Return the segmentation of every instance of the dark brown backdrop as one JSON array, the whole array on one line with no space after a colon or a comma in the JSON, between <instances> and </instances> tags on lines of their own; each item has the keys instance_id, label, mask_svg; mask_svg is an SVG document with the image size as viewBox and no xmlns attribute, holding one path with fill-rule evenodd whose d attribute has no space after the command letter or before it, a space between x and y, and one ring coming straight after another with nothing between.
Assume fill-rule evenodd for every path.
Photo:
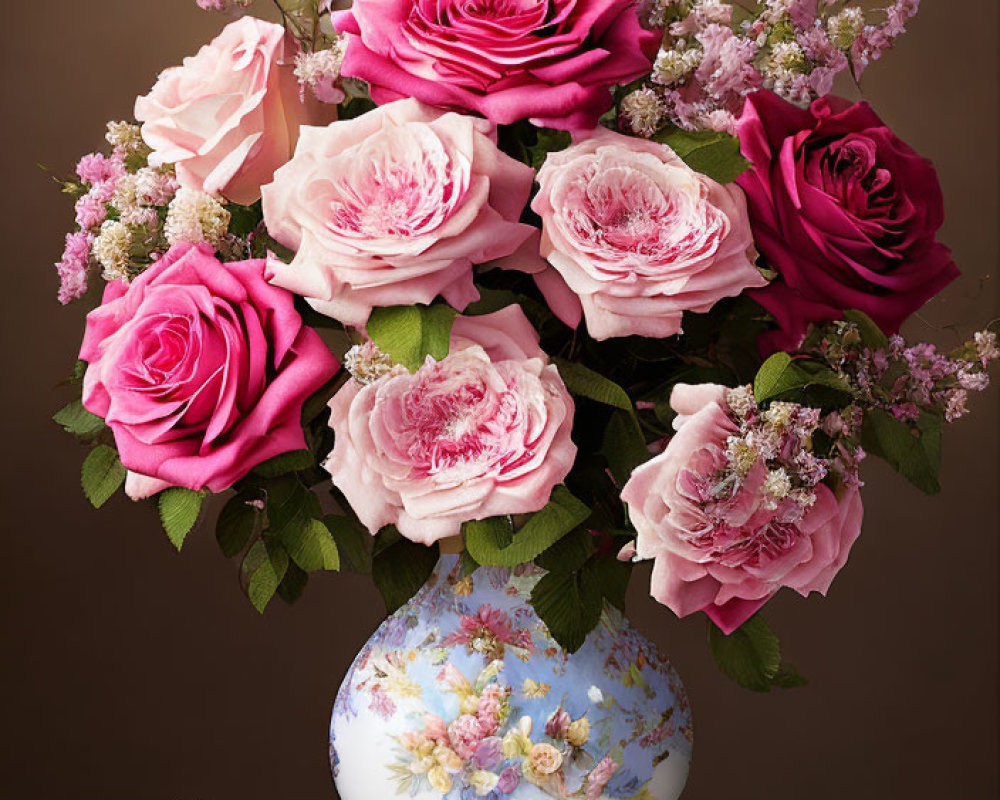
<instances>
[{"instance_id":1,"label":"dark brown backdrop","mask_svg":"<svg viewBox=\"0 0 1000 800\"><path fill-rule=\"evenodd\" d=\"M210 528L200 529L178 557L148 508L117 498L102 514L92 511L77 489L81 450L47 418L60 404L53 386L70 365L82 330L81 310L58 308L52 263L72 214L37 162L66 174L80 154L98 145L105 119L129 117L133 96L149 87L156 71L192 52L222 24L187 0L4 0L2 62L3 253L1 531L0 618L2 622L0 796L22 800L317 800L333 796L326 763L326 729L331 700L351 658L383 617L379 596L365 580L346 575L314 580L298 607L276 606L260 619L239 591L233 566L218 553ZM670 653L691 692L697 728L696 756L686 799L995 798L997 794L998 393L976 401L976 415L947 432L942 496L928 500L877 463L867 468L866 531L827 601L783 595L769 606L769 619L786 640L787 655L811 678L808 689L759 697L732 686L715 670L705 648L703 620L677 621L644 596L640 575L630 596L633 620ZM949 208L945 237L966 275L910 325L909 333L950 345L958 340L950 324L997 317L997 12L995 0L927 0L911 32L865 79L866 96L902 136L937 163Z\"/></svg>"}]
</instances>

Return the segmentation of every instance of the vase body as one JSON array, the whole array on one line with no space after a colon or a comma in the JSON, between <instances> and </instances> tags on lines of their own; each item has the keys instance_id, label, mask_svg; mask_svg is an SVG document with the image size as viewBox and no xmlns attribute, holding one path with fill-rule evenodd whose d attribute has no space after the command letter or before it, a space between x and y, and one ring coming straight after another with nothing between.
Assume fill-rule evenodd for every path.
<instances>
[{"instance_id":1,"label":"vase body","mask_svg":"<svg viewBox=\"0 0 1000 800\"><path fill-rule=\"evenodd\" d=\"M548 800L552 798L676 800L686 781L692 745L692 726L686 692L671 665L615 611L608 608L580 651L568 656L552 638L528 601L541 572L532 566L510 570L484 567L462 579L458 556L445 556L424 588L381 626L357 657L338 694L331 723L329 755L341 800L390 800L399 796L424 800Z\"/></svg>"}]
</instances>

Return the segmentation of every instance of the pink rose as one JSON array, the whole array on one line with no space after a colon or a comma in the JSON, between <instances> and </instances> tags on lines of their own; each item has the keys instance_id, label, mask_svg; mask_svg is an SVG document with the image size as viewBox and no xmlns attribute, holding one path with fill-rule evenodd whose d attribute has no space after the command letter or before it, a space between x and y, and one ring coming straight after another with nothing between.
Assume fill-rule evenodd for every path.
<instances>
[{"instance_id":1,"label":"pink rose","mask_svg":"<svg viewBox=\"0 0 1000 800\"><path fill-rule=\"evenodd\" d=\"M816 487L816 502L798 522L783 521L766 505L762 482L766 472L758 463L735 491L715 492L716 477L725 466L727 438L739 433L725 406L725 387L713 385L690 386L677 385L670 402L679 415L675 425L679 429L662 454L636 469L621 493L638 534L636 547L639 558L654 559L651 594L681 617L703 609L727 635L740 626L783 586L791 587L804 596L815 590L825 595L836 573L843 567L861 528L862 506L858 488L842 489L839 497L823 483Z\"/></svg>"},{"instance_id":2,"label":"pink rose","mask_svg":"<svg viewBox=\"0 0 1000 800\"><path fill-rule=\"evenodd\" d=\"M301 124L324 124L335 117L336 109L313 100L303 101L294 71L294 58L297 46L281 27L249 16L227 25L221 34L195 56L185 59L182 66L166 69L149 94L136 99L135 118L143 123L142 136L153 151L150 160L151 165L174 164L181 186L221 196L241 205L250 205L260 198L260 187L271 180L275 170L292 156Z\"/></svg>"},{"instance_id":3,"label":"pink rose","mask_svg":"<svg viewBox=\"0 0 1000 800\"><path fill-rule=\"evenodd\" d=\"M273 282L308 298L318 310L352 326L364 326L373 307L430 302L439 294L460 311L479 296L473 284L473 266L513 254L536 230L519 222L533 184L533 170L497 149L495 128L486 121L433 109L412 99L384 106L355 119L337 122L326 128L305 128L293 161L278 171L274 183L263 189L264 213L268 230L280 243L298 252L290 265L273 264Z\"/></svg>"},{"instance_id":4,"label":"pink rose","mask_svg":"<svg viewBox=\"0 0 1000 800\"><path fill-rule=\"evenodd\" d=\"M767 284L754 265L755 251L742 190L735 186L723 186L688 167L668 146L599 129L564 150L550 153L538 174L539 190L531 206L543 220L541 251L582 304L589 334L596 339L634 335L662 338L680 333L683 312L707 312L718 300ZM567 296L546 293L550 303L564 319Z\"/></svg>"},{"instance_id":5,"label":"pink rose","mask_svg":"<svg viewBox=\"0 0 1000 800\"><path fill-rule=\"evenodd\" d=\"M825 96L804 110L764 90L749 95L738 127L742 152L755 166L738 179L747 196L757 246L780 278L754 296L779 322L780 330L763 338L765 350L798 348L810 322L838 320L846 309L865 311L886 333L894 333L906 319L959 275L949 250L935 238L944 219L943 200L933 165L897 138L868 105Z\"/></svg>"},{"instance_id":6,"label":"pink rose","mask_svg":"<svg viewBox=\"0 0 1000 800\"><path fill-rule=\"evenodd\" d=\"M472 759L479 744L486 737L477 718L471 715L463 714L456 719L448 728L448 739L451 747L459 757L466 761Z\"/></svg>"},{"instance_id":7,"label":"pink rose","mask_svg":"<svg viewBox=\"0 0 1000 800\"><path fill-rule=\"evenodd\" d=\"M464 521L539 511L548 501L553 488L562 482L574 463L576 448L571 439L574 405L557 371L538 346L538 336L517 305L489 315L457 318L453 327L450 356L437 363L430 360L413 375L400 369L364 387L352 379L331 401L335 446L326 467L362 522L373 535L391 523L408 539L428 544L458 534Z\"/></svg>"},{"instance_id":8,"label":"pink rose","mask_svg":"<svg viewBox=\"0 0 1000 800\"><path fill-rule=\"evenodd\" d=\"M89 314L80 358L88 363L82 400L89 411L105 419L114 434L122 463L137 475L130 478L133 496L143 496L170 485L222 492L258 464L281 453L306 448L300 418L303 401L331 379L339 363L314 331L304 325L294 308L292 295L265 282L263 261L219 263L208 246L177 245L130 284L120 281L108 284L102 306Z\"/></svg>"},{"instance_id":9,"label":"pink rose","mask_svg":"<svg viewBox=\"0 0 1000 800\"><path fill-rule=\"evenodd\" d=\"M373 100L380 104L410 96L435 106L477 112L494 122L505 125L527 117L539 125L571 130L592 128L612 103L610 86L627 83L648 72L662 36L640 26L634 0L490 0L474 3L457 0L355 0L351 10L333 13L334 26L349 37L341 74L369 82Z\"/></svg>"}]
</instances>

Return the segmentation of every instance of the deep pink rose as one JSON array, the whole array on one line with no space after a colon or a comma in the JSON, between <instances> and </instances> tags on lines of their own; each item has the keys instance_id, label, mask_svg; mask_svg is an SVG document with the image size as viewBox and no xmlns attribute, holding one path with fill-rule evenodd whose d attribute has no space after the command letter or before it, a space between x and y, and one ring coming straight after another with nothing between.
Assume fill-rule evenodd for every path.
<instances>
[{"instance_id":1,"label":"deep pink rose","mask_svg":"<svg viewBox=\"0 0 1000 800\"><path fill-rule=\"evenodd\" d=\"M396 0L355 0L351 10L333 13L334 26L349 37L341 74L369 82L373 100L380 104L411 96L435 106L477 112L494 122L505 125L527 117L539 125L570 130L591 128L611 104L610 86L628 82L648 72L662 36L640 26L634 0Z\"/></svg>"},{"instance_id":2,"label":"deep pink rose","mask_svg":"<svg viewBox=\"0 0 1000 800\"><path fill-rule=\"evenodd\" d=\"M410 540L429 543L458 534L464 521L509 514L532 513L545 506L554 487L563 481L573 464L577 450L571 439L574 405L557 370L538 347L538 337L518 305L488 315L458 318L453 326L450 355L439 362L429 361L412 375L401 368L365 386L350 380L331 401L331 423L336 435L334 450L325 466L357 515L372 534L391 524Z\"/></svg>"},{"instance_id":3,"label":"deep pink rose","mask_svg":"<svg viewBox=\"0 0 1000 800\"><path fill-rule=\"evenodd\" d=\"M944 217L941 192L933 165L897 138L868 105L831 97L820 98L806 111L764 90L749 95L738 129L742 152L755 165L738 180L746 192L757 247L781 277L754 296L777 320L781 330L761 341L766 349L796 349L810 322L838 319L845 309L864 311L887 332L896 332L905 319L959 275L949 250L935 239Z\"/></svg>"},{"instance_id":4,"label":"deep pink rose","mask_svg":"<svg viewBox=\"0 0 1000 800\"><path fill-rule=\"evenodd\" d=\"M85 408L106 420L113 432L123 465L138 475L131 478L132 496L142 496L170 485L221 492L261 462L285 452L306 448L300 418L303 401L331 379L340 365L316 333L304 325L289 293L265 282L263 260L220 263L207 245L179 244L129 284L122 281L108 283L102 306L89 314L80 358L88 363L83 394Z\"/></svg>"},{"instance_id":5,"label":"deep pink rose","mask_svg":"<svg viewBox=\"0 0 1000 800\"><path fill-rule=\"evenodd\" d=\"M153 151L150 157L151 165L174 164L181 186L224 197L239 204L250 205L260 198L260 186L271 181L274 171L292 156L301 124L324 124L335 118L336 108L302 96L294 70L295 40L285 34L284 27L247 16L228 25L215 40L178 66L163 71L150 93L137 99L134 114L142 124L142 136Z\"/></svg>"},{"instance_id":6,"label":"deep pink rose","mask_svg":"<svg viewBox=\"0 0 1000 800\"><path fill-rule=\"evenodd\" d=\"M273 283L307 297L316 309L348 325L364 326L373 307L430 302L439 294L460 311L480 296L473 284L473 266L512 255L537 229L519 222L532 188L533 170L497 149L495 128L486 120L440 111L410 99L381 107L355 119L336 122L326 128L304 128L295 156L263 191L264 216L270 235L297 253L290 265L273 262Z\"/></svg>"},{"instance_id":7,"label":"deep pink rose","mask_svg":"<svg viewBox=\"0 0 1000 800\"><path fill-rule=\"evenodd\" d=\"M779 520L766 502L762 484L768 470L760 464L753 468L736 491L715 492L717 476L726 465L727 438L740 432L725 409L725 388L717 385L677 385L670 402L679 415L675 424L678 430L662 454L636 469L621 493L637 532L636 556L654 560L651 595L681 617L703 609L727 635L740 626L784 585L805 596L814 590L825 595L836 573L843 567L860 532L863 513L859 489L841 489L839 496L822 483L816 487L816 502L797 523Z\"/></svg>"},{"instance_id":8,"label":"deep pink rose","mask_svg":"<svg viewBox=\"0 0 1000 800\"><path fill-rule=\"evenodd\" d=\"M596 339L634 335L663 338L680 333L683 312L706 312L722 298L738 295L747 288L767 284L753 263L756 256L742 191L736 185L724 186L689 168L668 146L599 129L564 150L550 153L538 174L539 191L531 205L543 220L541 252L578 298L542 287L551 306L564 321L571 316L566 309L569 302L581 303L589 334Z\"/></svg>"}]
</instances>

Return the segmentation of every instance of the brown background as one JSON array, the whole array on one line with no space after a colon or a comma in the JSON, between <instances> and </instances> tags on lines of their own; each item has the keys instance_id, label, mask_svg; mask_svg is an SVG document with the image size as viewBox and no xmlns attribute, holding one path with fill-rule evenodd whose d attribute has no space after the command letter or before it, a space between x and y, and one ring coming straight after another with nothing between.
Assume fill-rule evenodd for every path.
<instances>
[{"instance_id":1,"label":"brown background","mask_svg":"<svg viewBox=\"0 0 1000 800\"><path fill-rule=\"evenodd\" d=\"M67 175L80 154L99 145L104 120L129 116L133 96L149 87L156 72L206 42L223 21L196 8L192 0L3 0L1 149L3 185L2 409L0 607L3 653L0 659L0 797L90 800L317 800L333 796L326 763L326 728L333 695L352 658L384 614L377 593L366 580L348 575L315 579L296 608L277 605L260 619L239 591L234 566L220 555L208 525L192 535L182 557L173 552L149 508L117 498L101 514L91 510L77 488L81 450L48 419L62 399L52 386L69 370L82 329L82 310L57 306L53 262L72 217L69 205L36 162ZM865 532L827 600L782 596L769 606L769 620L786 641L786 654L812 681L806 689L763 697L743 692L718 674L706 652L702 619L677 620L643 596L642 575L633 583L630 612L640 628L669 652L691 691L697 729L696 757L685 800L843 798L995 798L998 793L997 756L998 391L975 401L976 416L947 432L942 496L928 500L878 463L869 465ZM949 213L944 235L966 275L910 325L910 334L950 345L958 340L951 323L975 324L998 316L997 42L997 0L927 0L909 36L864 78L866 95L898 133L938 164Z\"/></svg>"}]
</instances>

